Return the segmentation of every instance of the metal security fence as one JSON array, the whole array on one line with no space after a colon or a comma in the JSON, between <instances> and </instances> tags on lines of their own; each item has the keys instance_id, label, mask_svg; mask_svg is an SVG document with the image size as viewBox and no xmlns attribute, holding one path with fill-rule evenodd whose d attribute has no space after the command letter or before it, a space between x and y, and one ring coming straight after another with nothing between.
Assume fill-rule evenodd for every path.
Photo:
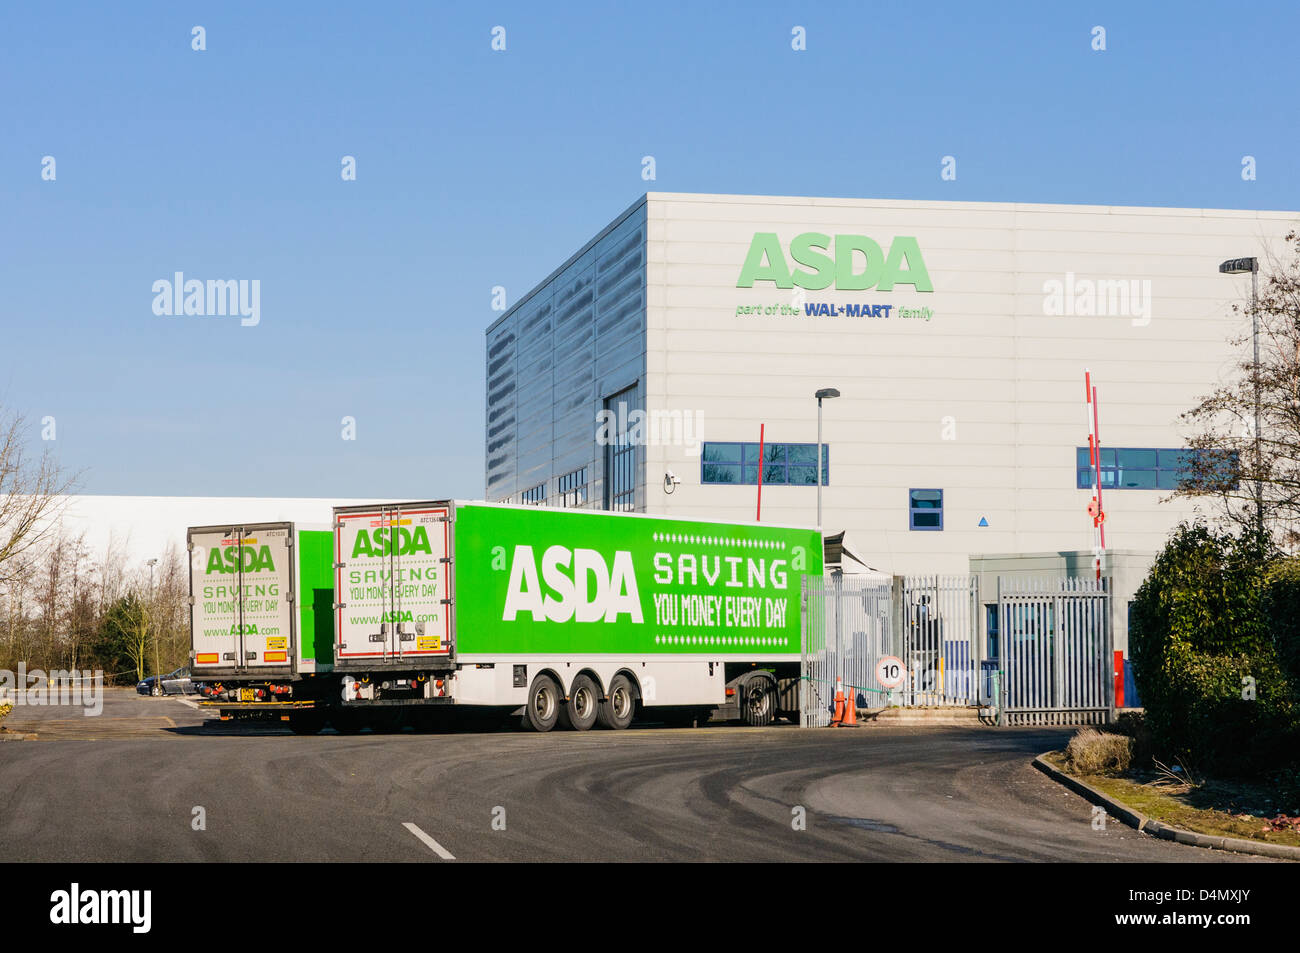
<instances>
[{"instance_id":1,"label":"metal security fence","mask_svg":"<svg viewBox=\"0 0 1300 953\"><path fill-rule=\"evenodd\" d=\"M1050 577L998 577L996 614L983 619L977 577L966 575L835 575L803 579L800 717L805 726L823 726L831 723L837 679L859 707L981 706L995 708L1001 725L1055 725L1104 723L1114 716L1109 593L1105 583L1089 579ZM906 674L897 689L886 689L876 681L876 664L885 655L899 658Z\"/></svg>"},{"instance_id":2,"label":"metal security fence","mask_svg":"<svg viewBox=\"0 0 1300 953\"><path fill-rule=\"evenodd\" d=\"M1109 624L1110 596L1105 580L1070 578L998 578L998 602L1000 650L999 669L1000 683L999 723L1007 725L1058 725L1107 723L1113 713L1112 638Z\"/></svg>"},{"instance_id":3,"label":"metal security fence","mask_svg":"<svg viewBox=\"0 0 1300 953\"><path fill-rule=\"evenodd\" d=\"M800 693L801 725L820 728L831 724L837 680L842 681L846 697L851 696L860 707L883 707L887 693L874 684L874 669L881 656L897 655L902 646L892 624L893 578L885 575L836 575L804 578L802 592L802 648Z\"/></svg>"}]
</instances>

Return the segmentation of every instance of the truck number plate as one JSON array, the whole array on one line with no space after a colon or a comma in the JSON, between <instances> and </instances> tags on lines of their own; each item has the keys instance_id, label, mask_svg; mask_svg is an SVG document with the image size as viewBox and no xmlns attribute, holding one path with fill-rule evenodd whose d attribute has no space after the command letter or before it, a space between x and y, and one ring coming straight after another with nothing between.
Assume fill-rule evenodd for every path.
<instances>
[{"instance_id":1,"label":"truck number plate","mask_svg":"<svg viewBox=\"0 0 1300 953\"><path fill-rule=\"evenodd\" d=\"M248 688L241 688L239 691L239 702L255 702L256 696L254 689Z\"/></svg>"}]
</instances>

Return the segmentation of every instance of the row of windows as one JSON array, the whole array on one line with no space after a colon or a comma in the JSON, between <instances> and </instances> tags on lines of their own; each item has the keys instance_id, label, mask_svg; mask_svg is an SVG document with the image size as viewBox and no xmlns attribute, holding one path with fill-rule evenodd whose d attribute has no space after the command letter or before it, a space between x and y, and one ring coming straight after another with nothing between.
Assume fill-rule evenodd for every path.
<instances>
[{"instance_id":1,"label":"row of windows","mask_svg":"<svg viewBox=\"0 0 1300 953\"><path fill-rule=\"evenodd\" d=\"M1187 479L1200 451L1182 449L1106 448L1099 451L1103 489L1176 489L1180 482ZM701 483L716 485L758 485L760 446L757 442L705 442L701 452ZM763 484L780 485L816 485L816 444L764 444L761 451ZM909 530L940 532L943 528L943 489L923 488L908 490ZM620 493L613 494L613 509L629 509L634 446L617 439L611 455L612 472L623 475ZM584 506L588 499L588 469L583 467L559 478L557 487L562 507ZM1089 449L1081 446L1076 453L1079 489L1093 488L1093 470L1088 466ZM545 482L521 493L522 503L538 505L546 503ZM829 446L823 445L822 484L829 485Z\"/></svg>"},{"instance_id":2,"label":"row of windows","mask_svg":"<svg viewBox=\"0 0 1300 953\"><path fill-rule=\"evenodd\" d=\"M1101 489L1129 489L1174 490L1194 475L1198 466L1209 469L1208 464L1217 462L1202 451L1182 449L1122 448L1101 448L1100 453ZM1094 471L1091 465L1089 447L1078 447L1076 451L1077 489L1093 489L1095 480ZM1235 469L1235 460L1228 456L1222 461L1223 469Z\"/></svg>"},{"instance_id":3,"label":"row of windows","mask_svg":"<svg viewBox=\"0 0 1300 953\"><path fill-rule=\"evenodd\" d=\"M701 482L705 484L730 484L757 485L760 459L759 443L731 442L705 442L701 452ZM766 485L817 485L817 444L803 444L765 443L762 447L762 482ZM829 447L823 443L822 470L822 484L829 485Z\"/></svg>"},{"instance_id":4,"label":"row of windows","mask_svg":"<svg viewBox=\"0 0 1300 953\"><path fill-rule=\"evenodd\" d=\"M1100 451L1102 489L1136 489L1173 490L1190 477L1194 465L1207 463L1201 452L1184 449L1104 448ZM759 470L759 444L744 442L705 442L701 454L701 483L757 485ZM791 485L816 485L816 444L763 444L762 479L764 484ZM1089 448L1081 447L1076 450L1077 489L1092 489L1095 475L1089 463ZM941 503L937 507L929 506L935 501L927 498L912 498L911 509L936 509L940 511L936 526L927 516L912 528L942 529ZM829 446L823 445L822 484L829 485ZM934 493L940 491L918 490L911 493ZM1233 463L1225 462L1226 469Z\"/></svg>"},{"instance_id":5,"label":"row of windows","mask_svg":"<svg viewBox=\"0 0 1300 953\"><path fill-rule=\"evenodd\" d=\"M557 486L561 501L561 506L568 508L584 506L588 498L588 470L585 466L559 478Z\"/></svg>"}]
</instances>

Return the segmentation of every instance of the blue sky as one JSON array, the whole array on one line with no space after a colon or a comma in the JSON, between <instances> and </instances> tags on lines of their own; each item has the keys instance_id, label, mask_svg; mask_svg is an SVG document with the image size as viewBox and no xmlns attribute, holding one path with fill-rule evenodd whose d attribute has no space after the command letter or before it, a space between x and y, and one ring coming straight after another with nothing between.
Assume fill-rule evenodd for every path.
<instances>
[{"instance_id":1,"label":"blue sky","mask_svg":"<svg viewBox=\"0 0 1300 953\"><path fill-rule=\"evenodd\" d=\"M746 3L696 4L286 4L6 4L0 24L0 403L29 417L31 449L51 447L89 493L359 497L480 497L483 490L483 331L492 320L491 287L502 284L514 302L646 190L1297 210L1296 5ZM152 283L180 271L190 278L260 280L261 323L243 328L237 317L155 316ZM957 156L958 181L940 181L941 156ZM1258 180L1241 180L1241 156L1257 157ZM656 157L657 180L641 180L641 156ZM342 156L356 157L357 181L341 180ZM41 442L39 421L54 416L57 440ZM807 51L790 49L793 26L806 27ZM1090 49L1093 26L1106 27L1106 52ZM492 52L491 29L505 26L507 50ZM339 438L344 415L356 418L356 441ZM206 51L191 49L192 26L205 27ZM55 157L56 180L41 179L43 156Z\"/></svg>"}]
</instances>

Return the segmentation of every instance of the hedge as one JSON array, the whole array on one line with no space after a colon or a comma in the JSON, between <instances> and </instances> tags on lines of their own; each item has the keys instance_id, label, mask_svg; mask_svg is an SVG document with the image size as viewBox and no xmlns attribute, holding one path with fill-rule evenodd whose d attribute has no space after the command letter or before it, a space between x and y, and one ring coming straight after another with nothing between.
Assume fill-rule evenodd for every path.
<instances>
[{"instance_id":1,"label":"hedge","mask_svg":"<svg viewBox=\"0 0 1300 953\"><path fill-rule=\"evenodd\" d=\"M1300 708L1297 704L1297 608L1300 604L1300 562L1271 556L1252 536L1214 532L1202 524L1182 525L1175 531L1139 589L1129 617L1129 649L1155 752L1162 759L1180 757L1204 771L1227 775L1261 775L1300 761Z\"/></svg>"}]
</instances>

